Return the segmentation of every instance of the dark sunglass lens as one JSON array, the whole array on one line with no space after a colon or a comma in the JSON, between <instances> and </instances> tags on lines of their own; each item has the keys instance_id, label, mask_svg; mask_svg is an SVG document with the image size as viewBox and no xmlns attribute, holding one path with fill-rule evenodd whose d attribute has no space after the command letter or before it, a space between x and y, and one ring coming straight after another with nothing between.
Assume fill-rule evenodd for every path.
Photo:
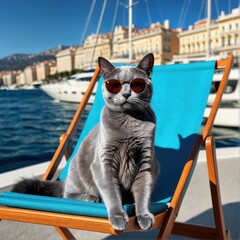
<instances>
[{"instance_id":1,"label":"dark sunglass lens","mask_svg":"<svg viewBox=\"0 0 240 240\"><path fill-rule=\"evenodd\" d=\"M109 80L105 82L106 87L109 92L115 94L119 93L121 90L121 83L117 80Z\"/></svg>"},{"instance_id":2,"label":"dark sunglass lens","mask_svg":"<svg viewBox=\"0 0 240 240\"><path fill-rule=\"evenodd\" d=\"M131 81L131 85L130 85L132 90L136 93L141 93L145 90L146 86L146 83L144 79L135 79Z\"/></svg>"}]
</instances>

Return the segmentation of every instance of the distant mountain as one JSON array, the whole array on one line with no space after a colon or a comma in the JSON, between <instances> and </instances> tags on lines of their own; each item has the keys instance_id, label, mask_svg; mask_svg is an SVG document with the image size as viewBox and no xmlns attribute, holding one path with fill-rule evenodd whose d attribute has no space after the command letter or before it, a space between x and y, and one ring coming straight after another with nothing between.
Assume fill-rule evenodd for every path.
<instances>
[{"instance_id":1,"label":"distant mountain","mask_svg":"<svg viewBox=\"0 0 240 240\"><path fill-rule=\"evenodd\" d=\"M33 63L48 60L53 60L55 59L55 55L62 50L63 50L69 47L65 46L61 46L61 45L56 47L42 52L38 54L14 54L1 59L0 60L0 71L17 70L22 70L26 67L33 64Z\"/></svg>"}]
</instances>

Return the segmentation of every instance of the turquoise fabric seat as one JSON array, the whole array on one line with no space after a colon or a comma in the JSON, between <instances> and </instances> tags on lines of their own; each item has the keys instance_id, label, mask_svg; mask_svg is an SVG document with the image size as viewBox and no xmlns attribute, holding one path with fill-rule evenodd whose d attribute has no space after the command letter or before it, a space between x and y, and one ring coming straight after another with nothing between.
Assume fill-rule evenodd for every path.
<instances>
[{"instance_id":1,"label":"turquoise fabric seat","mask_svg":"<svg viewBox=\"0 0 240 240\"><path fill-rule=\"evenodd\" d=\"M107 210L103 203L93 203L71 199L67 199L51 197L33 195L9 192L4 192L0 194L1 205L8 206L30 209L46 211L64 213L78 215L95 217L106 218L108 217ZM151 212L155 214L167 210L167 203L171 199L167 198L157 202L152 203L151 208ZM134 211L135 209L134 204L125 204L124 207L125 211L127 212L129 216L133 216L135 212Z\"/></svg>"},{"instance_id":2,"label":"turquoise fabric seat","mask_svg":"<svg viewBox=\"0 0 240 240\"><path fill-rule=\"evenodd\" d=\"M207 62L159 66L154 66L152 79L154 92L151 105L155 112L157 120L155 142L155 148L156 158L160 164L160 174L156 183L152 197L151 211L155 214L166 210L168 207L167 203L171 200L184 165L188 159L193 145L200 130L204 112L209 94L215 66L215 61ZM28 195L4 192L0 196L0 205L15 207L73 214L107 218L107 211L105 205L101 203L89 203L77 200ZM101 110L104 105L101 89L103 79L100 77L99 85L94 102L76 146L66 166L60 175L60 179L65 179L67 174L69 164L71 160L76 153L82 141L96 124L99 123ZM123 206L130 216L134 215L134 204Z\"/></svg>"}]
</instances>

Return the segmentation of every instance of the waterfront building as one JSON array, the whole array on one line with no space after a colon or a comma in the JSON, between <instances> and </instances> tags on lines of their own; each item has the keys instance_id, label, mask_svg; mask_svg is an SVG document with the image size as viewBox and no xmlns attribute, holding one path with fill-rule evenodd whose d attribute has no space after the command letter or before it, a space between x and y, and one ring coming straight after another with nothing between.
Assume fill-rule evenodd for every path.
<instances>
[{"instance_id":1,"label":"waterfront building","mask_svg":"<svg viewBox=\"0 0 240 240\"><path fill-rule=\"evenodd\" d=\"M16 71L5 71L7 72L3 72L2 77L3 85L6 86L10 86L14 84L16 84L16 78L18 74L18 72Z\"/></svg>"},{"instance_id":2,"label":"waterfront building","mask_svg":"<svg viewBox=\"0 0 240 240\"><path fill-rule=\"evenodd\" d=\"M178 53L179 49L179 43L177 35L180 31L171 29L169 25L169 20L165 20L163 24L157 23L151 24L150 28L139 29L133 28L132 35L132 50L133 54L132 58L134 62L140 59L146 54L150 52L153 52L155 56L155 64L163 64L172 59L173 54ZM128 28L120 26L115 28L113 39L113 54L112 58L127 58L128 56L129 43L128 38Z\"/></svg>"},{"instance_id":3,"label":"waterfront building","mask_svg":"<svg viewBox=\"0 0 240 240\"><path fill-rule=\"evenodd\" d=\"M113 43L112 50L112 59L124 59L128 60L129 55L129 51L128 32L128 27L120 26L116 26L114 30L113 38L112 45ZM136 34L137 29L133 27L132 30L132 37L136 36L135 32Z\"/></svg>"},{"instance_id":4,"label":"waterfront building","mask_svg":"<svg viewBox=\"0 0 240 240\"><path fill-rule=\"evenodd\" d=\"M209 54L212 56L216 55L220 58L224 58L231 53L235 56L235 65L240 63L240 38L239 34L240 30L240 7L232 10L230 14L221 13L216 20L212 20L209 33L207 30L207 19L197 21L186 30L178 29L171 29L169 20L165 20L162 24L158 22L151 24L149 28L139 29L133 26L132 31L132 61L136 62L149 52L153 52L155 56L155 64L164 64L170 61L174 58L194 58L198 59L201 57L205 58ZM71 71L75 69L85 69L97 66L97 57L102 56L114 62L123 61L128 63L129 57L129 36L128 27L120 26L116 26L113 33L106 33L97 35L93 34L86 38L83 45L79 47L74 46L59 52L56 56L56 67L53 66L50 71L50 75L56 72ZM44 79L46 75L45 63L41 63L42 71L37 65L37 80ZM210 49L207 48L210 44Z\"/></svg>"},{"instance_id":5,"label":"waterfront building","mask_svg":"<svg viewBox=\"0 0 240 240\"><path fill-rule=\"evenodd\" d=\"M75 56L75 68L78 69L84 69L84 64L85 66L84 61L85 63L84 58L84 53L83 48L81 45L77 50Z\"/></svg>"},{"instance_id":6,"label":"waterfront building","mask_svg":"<svg viewBox=\"0 0 240 240\"><path fill-rule=\"evenodd\" d=\"M38 62L36 65L36 70L37 80L39 81L44 80L46 79L48 75L53 74L54 74L53 72L52 74L53 70L52 68L52 72L51 71L51 67L55 67L56 70L56 62L54 61L45 61L43 62Z\"/></svg>"},{"instance_id":7,"label":"waterfront building","mask_svg":"<svg viewBox=\"0 0 240 240\"><path fill-rule=\"evenodd\" d=\"M235 56L235 64L240 63L240 7L239 8L233 9L231 13L227 14L226 15L223 11L217 20L212 20L211 22L209 34L210 47L209 52L211 56L217 55L224 59L227 55L232 54ZM208 40L207 21L208 20L205 19L195 22L193 26L189 26L188 30L179 33L179 38L180 48L179 55L174 58L193 57L197 57L195 58L204 57L207 55L208 47Z\"/></svg>"},{"instance_id":8,"label":"waterfront building","mask_svg":"<svg viewBox=\"0 0 240 240\"><path fill-rule=\"evenodd\" d=\"M231 14L226 14L222 12L218 19L219 28L218 28L220 40L219 38L219 45L218 50L221 55L226 56L232 53L235 57L234 64L240 66L240 7L237 8L232 10Z\"/></svg>"},{"instance_id":9,"label":"waterfront building","mask_svg":"<svg viewBox=\"0 0 240 240\"><path fill-rule=\"evenodd\" d=\"M104 57L108 59L111 59L112 51L112 42L111 44L112 34L110 33L106 33L98 35L94 34L93 34L87 37L84 42L83 47L83 54L82 52L84 64L83 65L84 68L94 67L96 66L98 57L100 56Z\"/></svg>"},{"instance_id":10,"label":"waterfront building","mask_svg":"<svg viewBox=\"0 0 240 240\"><path fill-rule=\"evenodd\" d=\"M31 65L33 66L29 66L24 69L25 81L25 82L27 85L31 85L33 82L37 80L36 65Z\"/></svg>"},{"instance_id":11,"label":"waterfront building","mask_svg":"<svg viewBox=\"0 0 240 240\"><path fill-rule=\"evenodd\" d=\"M51 63L49 67L49 72L50 70L49 75L53 75L57 73L57 66L56 61L51 61Z\"/></svg>"},{"instance_id":12,"label":"waterfront building","mask_svg":"<svg viewBox=\"0 0 240 240\"><path fill-rule=\"evenodd\" d=\"M3 72L0 72L0 86L3 86L4 85L3 80Z\"/></svg>"},{"instance_id":13,"label":"waterfront building","mask_svg":"<svg viewBox=\"0 0 240 240\"><path fill-rule=\"evenodd\" d=\"M114 29L114 33L92 34L85 39L83 46L77 47L71 47L60 52L56 55L57 61L57 72L69 71L76 69L86 69L96 66L98 57L102 56L112 61L123 60L128 61L129 53L128 27L118 26ZM133 62L136 62L149 52L153 52L155 56L155 64L163 64L172 59L173 54L177 54L179 51L179 45L178 36L179 30L174 30L170 28L168 19L163 24L157 23L152 24L149 28L140 29L133 27L132 34L132 38Z\"/></svg>"},{"instance_id":14,"label":"waterfront building","mask_svg":"<svg viewBox=\"0 0 240 240\"><path fill-rule=\"evenodd\" d=\"M22 86L26 85L26 80L24 71L20 71L16 78L16 85L18 86Z\"/></svg>"},{"instance_id":15,"label":"waterfront building","mask_svg":"<svg viewBox=\"0 0 240 240\"><path fill-rule=\"evenodd\" d=\"M74 69L75 69L75 54L78 48L79 47L73 46L71 47L59 52L56 56L57 66L57 70L58 72L71 71Z\"/></svg>"},{"instance_id":16,"label":"waterfront building","mask_svg":"<svg viewBox=\"0 0 240 240\"><path fill-rule=\"evenodd\" d=\"M110 33L101 34L99 35L93 34L87 37L82 46L78 48L75 54L75 67L78 69L85 69L96 65L98 56L102 56L113 61L121 60L126 59L128 62L129 52L128 27L120 26L116 26L113 35ZM174 30L169 27L169 22L167 19L164 24L156 23L152 24L149 28L139 29L134 27L132 31L132 38L133 62L135 62L142 58L144 55L150 52L153 52L155 56L155 63L160 64L165 63L171 60L173 55L179 52L179 42L177 36L179 32L178 30Z\"/></svg>"}]
</instances>

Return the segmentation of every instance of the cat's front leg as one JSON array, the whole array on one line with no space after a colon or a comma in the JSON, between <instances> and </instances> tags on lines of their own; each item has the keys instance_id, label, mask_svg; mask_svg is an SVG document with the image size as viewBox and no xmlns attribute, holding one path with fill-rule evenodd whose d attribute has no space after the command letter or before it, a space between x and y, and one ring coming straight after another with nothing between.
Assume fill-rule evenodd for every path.
<instances>
[{"instance_id":1,"label":"cat's front leg","mask_svg":"<svg viewBox=\"0 0 240 240\"><path fill-rule=\"evenodd\" d=\"M128 216L124 210L122 206L122 200L120 191L118 183L118 181L113 175L112 170L110 166L103 165L98 162L94 162L92 165L92 169L94 180L99 190L99 191L108 211L109 220L114 229L118 230L122 230L126 229L128 222Z\"/></svg>"},{"instance_id":2,"label":"cat's front leg","mask_svg":"<svg viewBox=\"0 0 240 240\"><path fill-rule=\"evenodd\" d=\"M152 187L152 179L151 172L149 171L141 171L143 172L139 172L132 186L132 191L134 196L136 207L136 215L139 226L144 230L147 230L151 228L154 223L154 218L153 214L150 213L149 208L151 195Z\"/></svg>"}]
</instances>

